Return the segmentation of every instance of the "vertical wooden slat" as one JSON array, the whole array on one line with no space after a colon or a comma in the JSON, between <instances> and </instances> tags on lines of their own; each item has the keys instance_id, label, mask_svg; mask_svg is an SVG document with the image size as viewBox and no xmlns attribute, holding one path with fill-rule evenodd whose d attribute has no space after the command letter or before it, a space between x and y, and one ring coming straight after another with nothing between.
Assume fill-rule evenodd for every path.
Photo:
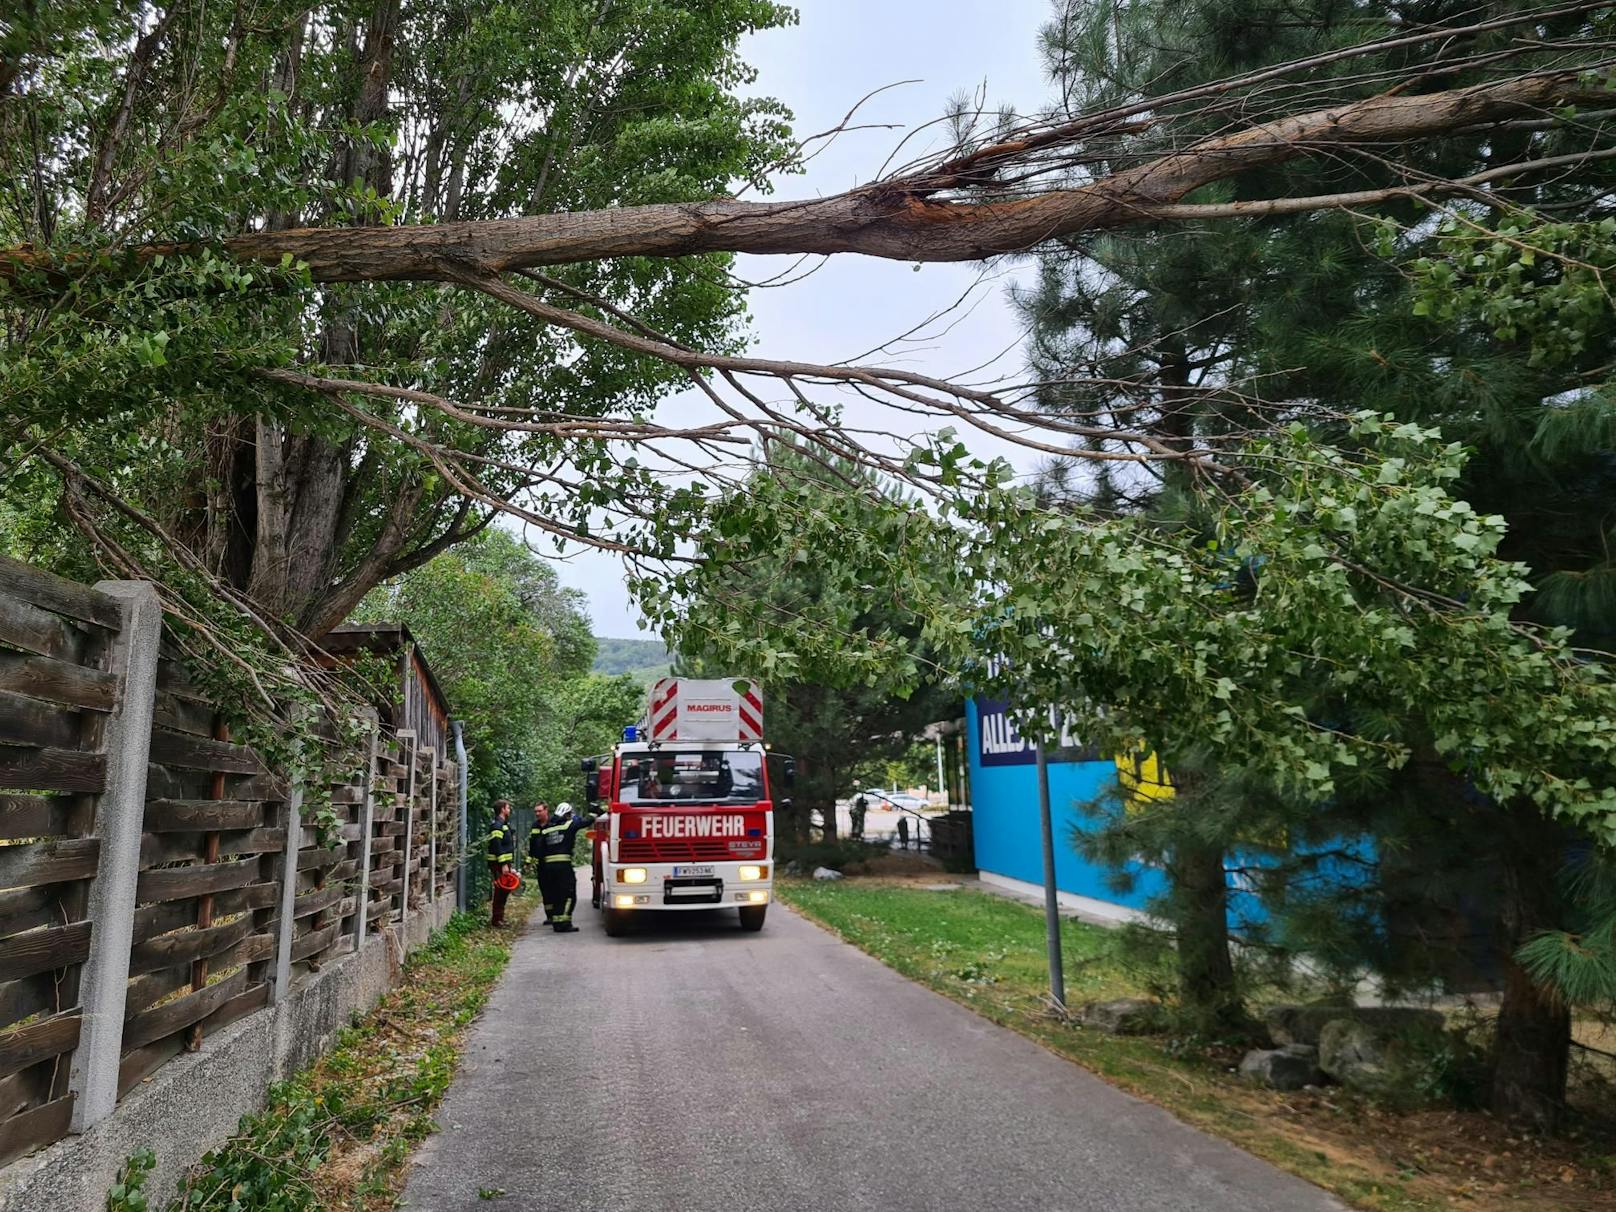
<instances>
[{"instance_id":1,"label":"vertical wooden slat","mask_svg":"<svg viewBox=\"0 0 1616 1212\"><path fill-rule=\"evenodd\" d=\"M413 730L400 730L397 735L406 753L403 849L401 869L400 908L400 921L407 924L410 912L411 868L415 838L417 779L417 736Z\"/></svg>"},{"instance_id":2,"label":"vertical wooden slat","mask_svg":"<svg viewBox=\"0 0 1616 1212\"><path fill-rule=\"evenodd\" d=\"M377 718L372 712L368 718L367 761L363 774L360 813L361 836L360 840L357 901L354 950L363 950L368 930L369 918L371 866L373 853L375 788L379 739Z\"/></svg>"},{"instance_id":3,"label":"vertical wooden slat","mask_svg":"<svg viewBox=\"0 0 1616 1212\"><path fill-rule=\"evenodd\" d=\"M205 930L213 925L214 911L214 893L207 893L198 898L196 924L198 930ZM209 972L209 960L205 958L192 962L191 987L194 992L206 988ZM219 856L219 831L213 830L204 834L204 863L211 865L217 863ZM197 1051L201 1046L204 1035L204 1024L199 1020L187 1032L185 1047L189 1051ZM210 781L210 798L216 800L225 798L225 772L214 771ZM214 738L221 741L230 741L230 731L227 723L216 713L213 731Z\"/></svg>"},{"instance_id":4,"label":"vertical wooden slat","mask_svg":"<svg viewBox=\"0 0 1616 1212\"><path fill-rule=\"evenodd\" d=\"M426 883L426 900L429 911L437 896L438 768L438 756L435 749L428 748L426 752L428 763L429 803L428 814L429 825L428 846L428 875Z\"/></svg>"}]
</instances>

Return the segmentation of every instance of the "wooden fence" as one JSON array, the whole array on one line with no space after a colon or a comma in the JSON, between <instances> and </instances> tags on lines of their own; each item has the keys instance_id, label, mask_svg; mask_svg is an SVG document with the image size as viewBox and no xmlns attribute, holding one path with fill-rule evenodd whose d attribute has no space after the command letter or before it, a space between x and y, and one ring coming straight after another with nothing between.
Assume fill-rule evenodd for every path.
<instances>
[{"instance_id":1,"label":"wooden fence","mask_svg":"<svg viewBox=\"0 0 1616 1212\"><path fill-rule=\"evenodd\" d=\"M189 680L162 642L160 610L151 586L120 581L88 588L0 558L0 1165L110 1115L121 1095L184 1051L199 1050L209 1034L270 1004L323 965L361 947L368 935L403 922L428 896L452 888L458 862L458 778L453 762L369 721L369 737L356 749L325 729L326 761L308 767L338 772L325 787L308 787L295 771L269 769L253 749L232 741L222 713ZM313 798L330 802L336 827L320 830L305 807Z\"/></svg>"}]
</instances>

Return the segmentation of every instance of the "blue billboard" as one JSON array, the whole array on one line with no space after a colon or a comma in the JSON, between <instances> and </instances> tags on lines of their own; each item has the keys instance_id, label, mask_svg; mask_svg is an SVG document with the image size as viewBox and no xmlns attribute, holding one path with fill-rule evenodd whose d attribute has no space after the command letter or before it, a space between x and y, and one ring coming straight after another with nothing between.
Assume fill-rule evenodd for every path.
<instances>
[{"instance_id":1,"label":"blue billboard","mask_svg":"<svg viewBox=\"0 0 1616 1212\"><path fill-rule=\"evenodd\" d=\"M974 701L976 725L970 732L975 741L975 764L985 767L1011 766L1034 764L1036 755L1034 743L1020 734L1010 713L1008 700L977 696ZM1071 733L1063 722L1059 743L1048 750L1048 761L1053 762L1081 762L1098 760L1099 753Z\"/></svg>"}]
</instances>

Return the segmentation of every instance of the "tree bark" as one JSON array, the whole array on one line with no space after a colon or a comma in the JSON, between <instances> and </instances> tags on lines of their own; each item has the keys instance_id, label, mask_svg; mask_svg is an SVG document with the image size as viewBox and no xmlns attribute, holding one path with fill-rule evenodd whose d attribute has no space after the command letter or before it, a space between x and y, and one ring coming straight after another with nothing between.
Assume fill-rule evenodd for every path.
<instances>
[{"instance_id":1,"label":"tree bark","mask_svg":"<svg viewBox=\"0 0 1616 1212\"><path fill-rule=\"evenodd\" d=\"M808 810L793 799L791 808L777 815L777 828L783 835L783 839L791 849L800 849L809 842Z\"/></svg>"},{"instance_id":2,"label":"tree bark","mask_svg":"<svg viewBox=\"0 0 1616 1212\"><path fill-rule=\"evenodd\" d=\"M370 589L380 583L411 538L414 511L423 498L420 480L413 477L394 491L379 535L352 572L341 574L342 545L354 507L354 495L368 486L354 484L353 449L314 434L299 434L261 417L256 425L256 523L248 589L252 599L270 613L294 623L310 638L319 639L344 619ZM379 0L368 17L356 62L356 87L348 118L358 126L384 120L388 111L388 88L399 20L399 0ZM338 179L373 186L379 195L388 196L393 185L390 153L355 137L342 148L334 172ZM360 361L365 337L352 311L337 308L327 316L320 340L322 361L337 365Z\"/></svg>"},{"instance_id":3,"label":"tree bark","mask_svg":"<svg viewBox=\"0 0 1616 1212\"><path fill-rule=\"evenodd\" d=\"M1513 957L1514 951L1539 931L1564 925L1559 880L1566 840L1563 830L1528 804L1501 814L1500 840L1506 842L1501 856L1505 874L1500 894L1500 911L1507 948L1503 991L1491 1057L1490 1108L1496 1116L1547 1131L1558 1126L1564 1111L1571 1031L1570 1011L1564 1002L1539 987Z\"/></svg>"},{"instance_id":4,"label":"tree bark","mask_svg":"<svg viewBox=\"0 0 1616 1212\"><path fill-rule=\"evenodd\" d=\"M784 254L852 252L892 259L933 262L985 259L1087 231L1151 222L1168 206L1207 184L1324 149L1350 144L1385 144L1440 137L1448 131L1609 96L1566 70L1435 93L1381 96L1266 122L1229 135L1217 136L1082 187L1005 201L949 202L927 196L940 187L926 176L884 182L828 198L766 203L725 200L694 204L668 204L431 225L312 228L250 233L223 241L224 250L242 259L277 263L285 254L305 263L316 281L449 280L471 267L499 271L627 256L680 256L718 251ZM22 245L0 253L0 278L31 269L58 269L46 254ZM136 257L182 251L184 246L165 244L133 249ZM1327 196L1313 201L1320 210L1337 203Z\"/></svg>"},{"instance_id":5,"label":"tree bark","mask_svg":"<svg viewBox=\"0 0 1616 1212\"><path fill-rule=\"evenodd\" d=\"M1571 1019L1568 1007L1534 984L1528 974L1513 960L1507 965L1504 994L1497 1022L1491 1067L1490 1108L1496 1116L1547 1131L1557 1128L1564 1111L1568 1067Z\"/></svg>"},{"instance_id":6,"label":"tree bark","mask_svg":"<svg viewBox=\"0 0 1616 1212\"><path fill-rule=\"evenodd\" d=\"M1170 862L1177 913L1177 958L1182 1009L1199 1032L1213 1037L1241 1030L1246 1020L1237 986L1228 935L1227 910L1227 887L1223 852L1218 846L1192 842L1178 845Z\"/></svg>"},{"instance_id":7,"label":"tree bark","mask_svg":"<svg viewBox=\"0 0 1616 1212\"><path fill-rule=\"evenodd\" d=\"M822 841L829 843L837 842L839 835L839 826L835 801L831 799L816 805L822 824Z\"/></svg>"}]
</instances>

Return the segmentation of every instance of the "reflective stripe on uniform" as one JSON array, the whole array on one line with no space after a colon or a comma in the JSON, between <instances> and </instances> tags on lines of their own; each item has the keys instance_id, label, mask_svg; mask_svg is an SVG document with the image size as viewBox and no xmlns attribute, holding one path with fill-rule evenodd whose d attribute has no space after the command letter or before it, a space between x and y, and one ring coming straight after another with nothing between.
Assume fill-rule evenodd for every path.
<instances>
[{"instance_id":1,"label":"reflective stripe on uniform","mask_svg":"<svg viewBox=\"0 0 1616 1212\"><path fill-rule=\"evenodd\" d=\"M544 861L549 863L572 862L572 855L563 853L564 854L553 854L545 856Z\"/></svg>"},{"instance_id":2,"label":"reflective stripe on uniform","mask_svg":"<svg viewBox=\"0 0 1616 1212\"><path fill-rule=\"evenodd\" d=\"M498 863L508 863L514 861L513 829L506 822L495 822L487 838L488 861ZM495 849L496 845L504 847L504 849Z\"/></svg>"}]
</instances>

